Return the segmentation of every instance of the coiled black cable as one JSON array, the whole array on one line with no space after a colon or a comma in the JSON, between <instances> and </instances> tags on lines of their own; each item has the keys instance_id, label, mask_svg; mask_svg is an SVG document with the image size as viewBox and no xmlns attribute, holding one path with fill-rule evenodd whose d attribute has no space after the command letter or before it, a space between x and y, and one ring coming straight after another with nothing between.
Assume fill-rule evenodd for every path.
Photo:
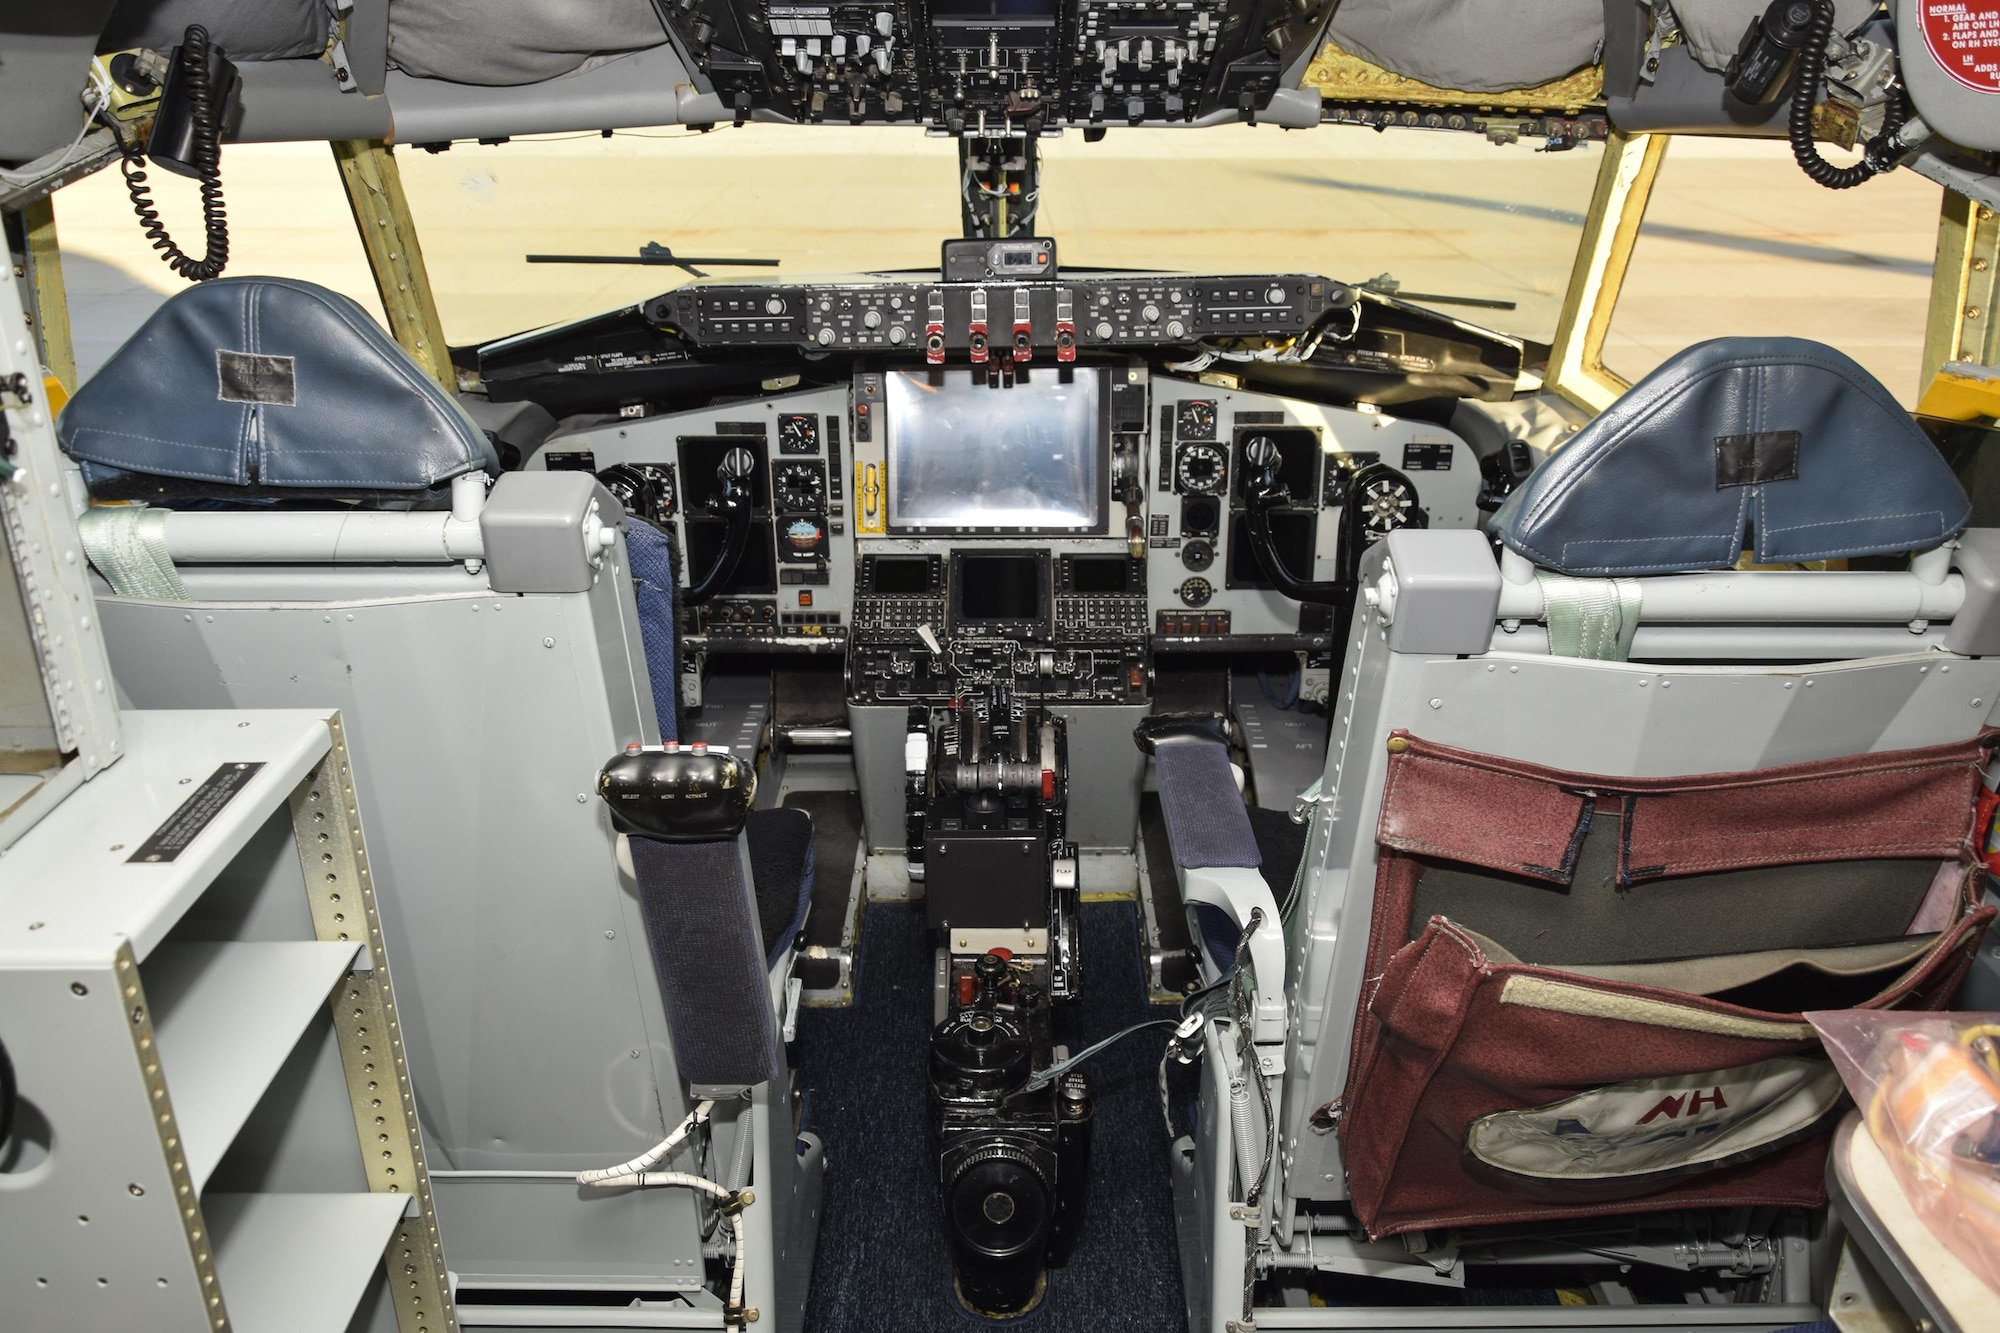
<instances>
[{"instance_id":1,"label":"coiled black cable","mask_svg":"<svg viewBox=\"0 0 2000 1333\"><path fill-rule=\"evenodd\" d=\"M206 245L204 256L197 260L181 249L168 233L147 183L144 154L137 143L120 139L122 154L121 169L135 210L145 234L173 272L195 283L218 277L227 265L229 240L219 167L221 109L215 105L211 76L210 39L206 28L193 24L186 29L177 56L193 129L192 161L201 196Z\"/></svg>"},{"instance_id":2,"label":"coiled black cable","mask_svg":"<svg viewBox=\"0 0 2000 1333\"><path fill-rule=\"evenodd\" d=\"M1795 160L1806 175L1826 188L1839 190L1855 187L1895 166L1890 150L1908 113L1900 90L1893 95L1885 108L1883 130L1867 145L1862 161L1847 167L1836 167L1819 153L1813 134L1812 116L1824 83L1826 51L1835 18L1834 0L1808 0L1814 11L1805 34L1789 112L1788 133Z\"/></svg>"}]
</instances>

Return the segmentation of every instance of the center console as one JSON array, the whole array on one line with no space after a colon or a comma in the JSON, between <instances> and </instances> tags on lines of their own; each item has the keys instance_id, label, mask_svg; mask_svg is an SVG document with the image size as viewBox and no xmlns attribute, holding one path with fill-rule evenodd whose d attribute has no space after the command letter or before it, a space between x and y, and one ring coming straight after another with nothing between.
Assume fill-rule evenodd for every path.
<instances>
[{"instance_id":1,"label":"center console","mask_svg":"<svg viewBox=\"0 0 2000 1333\"><path fill-rule=\"evenodd\" d=\"M1143 545L1135 557L1125 519L1141 489L1130 481L1141 450L1119 427L1143 419L1108 368L1080 366L1018 372L1011 386L963 369L866 371L856 379L857 577L849 660L849 698L861 704L950 700L998 685L1039 700L1126 702L1143 701L1148 691Z\"/></svg>"}]
</instances>

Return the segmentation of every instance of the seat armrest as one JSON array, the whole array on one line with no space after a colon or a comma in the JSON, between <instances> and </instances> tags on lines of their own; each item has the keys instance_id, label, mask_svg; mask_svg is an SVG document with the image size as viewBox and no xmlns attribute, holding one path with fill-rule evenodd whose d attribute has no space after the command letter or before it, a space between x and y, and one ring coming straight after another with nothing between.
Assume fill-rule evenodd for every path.
<instances>
[{"instance_id":1,"label":"seat armrest","mask_svg":"<svg viewBox=\"0 0 2000 1333\"><path fill-rule=\"evenodd\" d=\"M1285 1002L1286 944L1278 906L1260 871L1249 867L1189 867L1180 870L1183 901L1209 905L1223 911L1246 936L1250 965L1256 976L1255 1007L1252 1037L1259 1045L1282 1045L1286 1039L1286 1007ZM1267 1063L1264 1073L1274 1072Z\"/></svg>"}]
</instances>

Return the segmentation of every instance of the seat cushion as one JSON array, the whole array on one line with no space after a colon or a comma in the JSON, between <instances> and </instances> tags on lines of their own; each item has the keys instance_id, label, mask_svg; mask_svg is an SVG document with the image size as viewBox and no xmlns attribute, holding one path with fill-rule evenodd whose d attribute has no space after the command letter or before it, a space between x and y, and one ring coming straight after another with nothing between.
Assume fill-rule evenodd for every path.
<instances>
[{"instance_id":1,"label":"seat cushion","mask_svg":"<svg viewBox=\"0 0 2000 1333\"><path fill-rule=\"evenodd\" d=\"M789 948L804 925L812 893L814 870L812 817L804 811L789 808L752 811L745 826L761 933L766 947L766 967L774 966Z\"/></svg>"}]
</instances>

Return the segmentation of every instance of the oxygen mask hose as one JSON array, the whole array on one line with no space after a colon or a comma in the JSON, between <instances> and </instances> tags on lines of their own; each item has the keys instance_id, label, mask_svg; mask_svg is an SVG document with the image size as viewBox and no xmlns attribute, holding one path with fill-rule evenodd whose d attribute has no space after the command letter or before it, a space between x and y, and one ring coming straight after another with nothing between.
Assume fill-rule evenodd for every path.
<instances>
[{"instance_id":1,"label":"oxygen mask hose","mask_svg":"<svg viewBox=\"0 0 2000 1333\"><path fill-rule=\"evenodd\" d=\"M1850 189L1894 168L1902 146L1898 135L1908 112L1900 89L1893 92L1885 108L1881 132L1867 144L1862 161L1849 167L1837 167L1821 156L1813 135L1813 113L1824 85L1827 51L1835 16L1833 0L1805 0L1814 10L1799 55L1800 65L1792 92L1787 133L1798 165L1812 180L1829 189Z\"/></svg>"}]
</instances>

